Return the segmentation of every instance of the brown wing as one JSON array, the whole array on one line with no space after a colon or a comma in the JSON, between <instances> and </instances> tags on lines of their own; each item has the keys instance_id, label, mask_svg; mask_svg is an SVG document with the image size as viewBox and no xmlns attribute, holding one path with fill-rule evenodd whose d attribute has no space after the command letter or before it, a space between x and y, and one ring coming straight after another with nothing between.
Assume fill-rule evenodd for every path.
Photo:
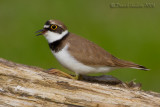
<instances>
[{"instance_id":1,"label":"brown wing","mask_svg":"<svg viewBox=\"0 0 160 107\"><path fill-rule=\"evenodd\" d=\"M145 70L149 70L146 67L136 64L132 62L121 60L115 57L106 51L102 48L88 40L74 34L70 33L68 37L65 40L64 44L66 44L68 42L70 45L68 51L69 49L70 54L82 63L87 65L96 66L102 66L119 67L133 67L137 69Z\"/></svg>"},{"instance_id":2,"label":"brown wing","mask_svg":"<svg viewBox=\"0 0 160 107\"><path fill-rule=\"evenodd\" d=\"M118 65L114 62L118 62L120 60L114 57L109 53L107 52L103 49L97 45L91 42L90 41L83 38L74 34L70 34L69 38L68 36L68 41L70 41L70 45L69 50L70 54L71 54L78 60L84 64L88 65L97 66L109 66L113 67Z\"/></svg>"}]
</instances>

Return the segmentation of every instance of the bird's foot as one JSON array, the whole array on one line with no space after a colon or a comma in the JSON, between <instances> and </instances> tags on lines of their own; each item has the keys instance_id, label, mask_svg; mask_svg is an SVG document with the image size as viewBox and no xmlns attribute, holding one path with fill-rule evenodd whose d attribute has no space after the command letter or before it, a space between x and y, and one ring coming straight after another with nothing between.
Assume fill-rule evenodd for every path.
<instances>
[{"instance_id":1,"label":"bird's foot","mask_svg":"<svg viewBox=\"0 0 160 107\"><path fill-rule=\"evenodd\" d=\"M64 77L71 79L76 79L78 77L74 77L62 71L57 69L51 68L51 69L44 71L47 73L52 74L57 76Z\"/></svg>"}]
</instances>

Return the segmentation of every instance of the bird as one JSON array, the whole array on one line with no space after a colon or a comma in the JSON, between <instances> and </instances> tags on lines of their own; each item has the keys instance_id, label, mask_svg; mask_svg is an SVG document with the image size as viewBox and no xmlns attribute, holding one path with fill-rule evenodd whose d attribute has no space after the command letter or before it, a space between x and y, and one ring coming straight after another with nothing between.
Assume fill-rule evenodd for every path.
<instances>
[{"instance_id":1,"label":"bird","mask_svg":"<svg viewBox=\"0 0 160 107\"><path fill-rule=\"evenodd\" d=\"M143 70L149 70L149 69L141 65L128 61L122 60L114 56L96 44L84 38L73 33L69 32L65 24L58 20L52 20L49 20L44 24L43 29L40 30L35 33L38 33L37 36L41 35L45 35L44 36L48 42L49 46L50 49L52 53L61 65L71 71L75 72L75 78L78 79L79 77L79 75L85 75L95 73L106 73L116 69L123 68L131 68Z\"/></svg>"}]
</instances>

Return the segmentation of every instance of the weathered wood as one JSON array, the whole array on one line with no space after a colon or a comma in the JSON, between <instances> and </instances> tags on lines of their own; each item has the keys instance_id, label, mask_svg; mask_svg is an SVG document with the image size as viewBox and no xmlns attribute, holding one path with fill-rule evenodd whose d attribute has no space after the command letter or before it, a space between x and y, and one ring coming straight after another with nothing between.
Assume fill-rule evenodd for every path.
<instances>
[{"instance_id":1,"label":"weathered wood","mask_svg":"<svg viewBox=\"0 0 160 107\"><path fill-rule=\"evenodd\" d=\"M124 107L128 106L143 107L152 107L152 106L156 107L160 106L160 94L153 92L147 92L126 88L122 88L114 86L104 85L79 81L53 75L48 74L41 71L44 71L44 69L18 64L2 59L0 59L0 107L14 107L12 106L21 107L34 107L32 106L41 107L76 107Z\"/></svg>"}]
</instances>

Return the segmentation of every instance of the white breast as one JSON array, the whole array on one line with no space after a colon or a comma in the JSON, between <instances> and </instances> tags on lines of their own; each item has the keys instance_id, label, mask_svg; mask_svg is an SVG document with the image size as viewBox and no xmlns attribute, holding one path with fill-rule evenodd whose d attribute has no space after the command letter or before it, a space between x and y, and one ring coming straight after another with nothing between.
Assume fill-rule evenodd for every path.
<instances>
[{"instance_id":1,"label":"white breast","mask_svg":"<svg viewBox=\"0 0 160 107\"><path fill-rule=\"evenodd\" d=\"M67 44L61 51L57 52L52 51L53 54L56 58L64 67L69 69L69 70L73 71L77 74L84 74L93 73L106 72L110 72L108 71L113 70L113 68L111 67L106 67L108 66L104 67L94 67L85 65L82 63L78 61L72 56L70 54L68 51L69 44Z\"/></svg>"}]
</instances>

